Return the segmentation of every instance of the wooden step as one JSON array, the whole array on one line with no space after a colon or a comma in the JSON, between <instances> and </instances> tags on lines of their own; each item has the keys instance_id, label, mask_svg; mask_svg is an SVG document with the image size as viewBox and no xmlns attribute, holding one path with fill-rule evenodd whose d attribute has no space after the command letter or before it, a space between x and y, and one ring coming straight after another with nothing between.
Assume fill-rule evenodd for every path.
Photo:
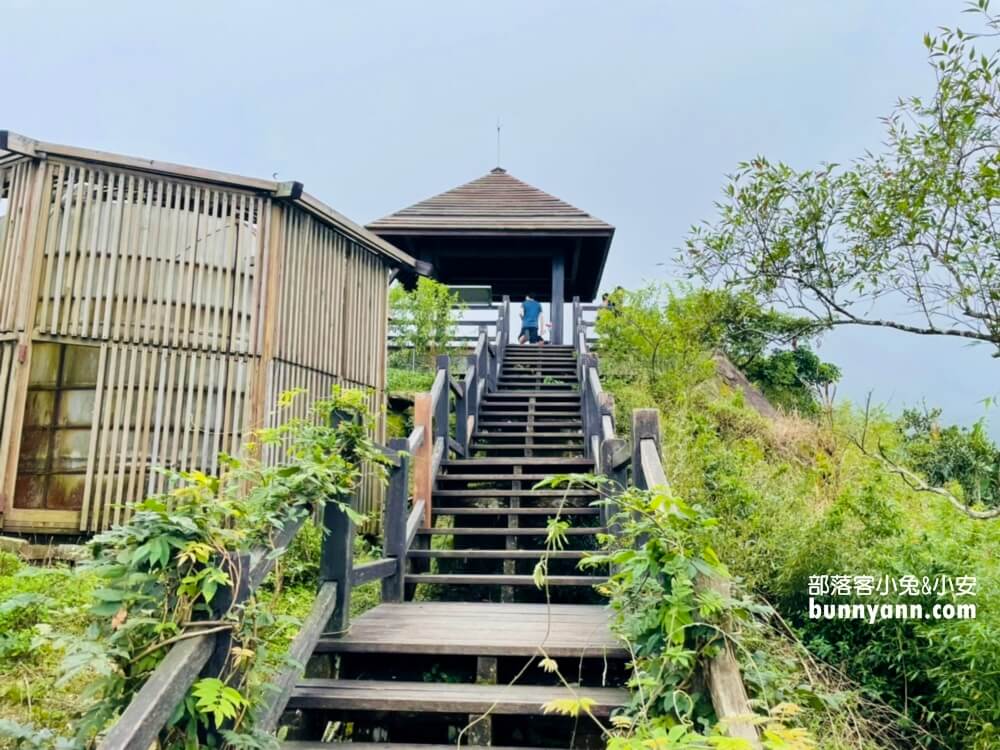
<instances>
[{"instance_id":1,"label":"wooden step","mask_svg":"<svg viewBox=\"0 0 1000 750\"><path fill-rule=\"evenodd\" d=\"M410 574L405 577L406 583L419 584L458 585L485 585L526 586L537 587L533 575L473 574ZM554 575L545 577L549 586L583 586L590 587L602 584L607 581L607 577L599 576Z\"/></svg>"},{"instance_id":2,"label":"wooden step","mask_svg":"<svg viewBox=\"0 0 1000 750\"><path fill-rule=\"evenodd\" d=\"M340 637L326 636L319 641L316 651L320 653L357 653L436 654L490 656L530 656L538 654L540 644L553 657L627 658L627 650L610 630L611 609L600 605L505 604L481 602L413 602L404 604L382 604L353 620L350 632Z\"/></svg>"},{"instance_id":3,"label":"wooden step","mask_svg":"<svg viewBox=\"0 0 1000 750\"><path fill-rule=\"evenodd\" d=\"M527 412L533 407L536 411L554 410L552 409L565 410L569 409L575 411L579 410L579 403L578 396L574 395L572 398L556 400L538 400L533 402L530 398L526 397L519 400L497 399L493 397L501 394L493 394L482 403L483 410L488 411L492 409L504 408Z\"/></svg>"},{"instance_id":4,"label":"wooden step","mask_svg":"<svg viewBox=\"0 0 1000 750\"><path fill-rule=\"evenodd\" d=\"M436 516L524 516L597 516L600 512L598 508L582 507L565 507L561 508L535 507L501 508L461 507L434 507L431 512Z\"/></svg>"},{"instance_id":5,"label":"wooden step","mask_svg":"<svg viewBox=\"0 0 1000 750\"><path fill-rule=\"evenodd\" d=\"M578 390L578 382L566 382L548 383L544 382L544 378L537 378L533 377L523 379L531 382L524 382L520 379L505 377L498 378L498 389L495 393L505 394L506 393L530 390L535 391L544 391L548 393L555 390L559 390L569 392Z\"/></svg>"},{"instance_id":6,"label":"wooden step","mask_svg":"<svg viewBox=\"0 0 1000 750\"><path fill-rule=\"evenodd\" d=\"M535 456L542 451L563 453L572 452L582 452L583 443L581 442L557 444L551 443L537 443L532 445L520 444L486 443L471 443L470 452L503 452L508 453L512 452L522 454L530 449Z\"/></svg>"},{"instance_id":7,"label":"wooden step","mask_svg":"<svg viewBox=\"0 0 1000 750\"><path fill-rule=\"evenodd\" d=\"M518 458L506 457L493 457L489 458L449 459L441 462L445 470L453 467L469 469L477 467L504 466L535 466L539 465L556 466L567 469L576 468L583 470L594 468L594 461L588 458L566 457L522 457Z\"/></svg>"},{"instance_id":8,"label":"wooden step","mask_svg":"<svg viewBox=\"0 0 1000 750\"><path fill-rule=\"evenodd\" d=\"M580 408L573 407L562 411L552 411L544 410L536 411L530 414L526 411L522 412L502 408L494 410L480 412L480 418L492 421L501 420L508 420L523 429L528 423L538 427L547 427L550 420L557 422L569 420L575 420L581 427Z\"/></svg>"},{"instance_id":9,"label":"wooden step","mask_svg":"<svg viewBox=\"0 0 1000 750\"><path fill-rule=\"evenodd\" d=\"M572 352L551 353L545 354L537 352L520 352L516 353L508 353L503 360L504 365L521 362L543 362L576 363L577 359Z\"/></svg>"},{"instance_id":10,"label":"wooden step","mask_svg":"<svg viewBox=\"0 0 1000 750\"><path fill-rule=\"evenodd\" d=\"M533 364L522 363L505 366L500 373L501 377L533 377L542 376L563 377L577 380L577 370L575 366L571 365L565 365Z\"/></svg>"},{"instance_id":11,"label":"wooden step","mask_svg":"<svg viewBox=\"0 0 1000 750\"><path fill-rule=\"evenodd\" d=\"M583 437L570 434L540 435L517 435L509 437L505 440L502 434L488 434L478 435L472 439L471 446L479 445L487 447L500 447L525 449L536 448L580 448L583 444Z\"/></svg>"},{"instance_id":12,"label":"wooden step","mask_svg":"<svg viewBox=\"0 0 1000 750\"><path fill-rule=\"evenodd\" d=\"M554 560L559 559L582 559L586 556L596 554L596 551L574 550L551 550L546 554L546 550L502 549L449 549L445 550L433 549L410 549L407 553L407 558L436 559L480 559L503 560L537 560L544 556Z\"/></svg>"},{"instance_id":13,"label":"wooden step","mask_svg":"<svg viewBox=\"0 0 1000 750\"><path fill-rule=\"evenodd\" d=\"M498 382L500 389L503 390L503 384L508 383L513 386L517 386L524 383L533 384L539 381L552 380L559 382L542 383L546 385L578 386L578 381L575 376L568 373L559 375L544 373L501 373Z\"/></svg>"},{"instance_id":14,"label":"wooden step","mask_svg":"<svg viewBox=\"0 0 1000 750\"><path fill-rule=\"evenodd\" d=\"M444 473L435 478L437 482L445 481L452 482L498 482L517 481L533 483L550 477L551 474L528 473L520 474L482 474ZM486 492L493 492L492 488L481 491ZM502 490L506 494L510 490ZM472 490L477 492L481 490Z\"/></svg>"},{"instance_id":15,"label":"wooden step","mask_svg":"<svg viewBox=\"0 0 1000 750\"><path fill-rule=\"evenodd\" d=\"M565 400L579 399L579 392L575 395L571 394L552 393L551 391L523 389L524 390L516 390L496 391L491 393L485 397L484 402L495 400L530 399Z\"/></svg>"},{"instance_id":16,"label":"wooden step","mask_svg":"<svg viewBox=\"0 0 1000 750\"><path fill-rule=\"evenodd\" d=\"M524 420L528 415L522 415L522 418L517 421L480 421L477 427L485 429L512 428L524 429ZM563 419L559 420L550 420L539 423L538 426L543 428L558 427L576 428L579 429L582 425L582 419ZM537 412L533 415L537 417Z\"/></svg>"},{"instance_id":17,"label":"wooden step","mask_svg":"<svg viewBox=\"0 0 1000 750\"><path fill-rule=\"evenodd\" d=\"M456 744L443 745L415 743L384 743L351 741L347 742L333 742L329 743L317 741L285 741L278 746L282 750L456 750ZM461 750L545 750L544 748L527 746L496 746L470 745L462 743Z\"/></svg>"},{"instance_id":18,"label":"wooden step","mask_svg":"<svg viewBox=\"0 0 1000 750\"><path fill-rule=\"evenodd\" d=\"M547 528L473 527L458 527L450 528L428 527L420 527L417 533L424 536L541 536L548 536ZM598 526L592 527L581 526L567 528L562 533L568 536L590 536L607 532L607 528Z\"/></svg>"},{"instance_id":19,"label":"wooden step","mask_svg":"<svg viewBox=\"0 0 1000 750\"><path fill-rule=\"evenodd\" d=\"M303 679L296 687L288 704L288 709L311 709L458 714L490 713L512 715L543 715L543 704L556 700L574 698L574 693L564 686L459 684L445 683L358 680ZM579 688L577 694L595 701L589 710L596 716L606 716L630 700L628 690L613 688Z\"/></svg>"},{"instance_id":20,"label":"wooden step","mask_svg":"<svg viewBox=\"0 0 1000 750\"><path fill-rule=\"evenodd\" d=\"M532 489L467 489L437 490L433 492L433 498L507 498L511 497L532 498L596 498L600 496L599 491L584 489L573 489L569 490L553 489L536 490ZM509 478L513 479L528 476L523 474L518 476L504 475L504 479ZM439 478L453 478L455 475L443 475Z\"/></svg>"},{"instance_id":21,"label":"wooden step","mask_svg":"<svg viewBox=\"0 0 1000 750\"><path fill-rule=\"evenodd\" d=\"M524 438L583 438L583 432L578 430L568 431L548 431L548 430L508 432L498 432L477 430L473 434L473 440L488 438L501 438L505 439Z\"/></svg>"}]
</instances>

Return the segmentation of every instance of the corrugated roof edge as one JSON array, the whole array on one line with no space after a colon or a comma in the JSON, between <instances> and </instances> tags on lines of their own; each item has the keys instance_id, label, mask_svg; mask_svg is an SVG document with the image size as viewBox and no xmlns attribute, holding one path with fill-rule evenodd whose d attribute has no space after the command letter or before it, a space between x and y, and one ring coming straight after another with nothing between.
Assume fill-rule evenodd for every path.
<instances>
[{"instance_id":1,"label":"corrugated roof edge","mask_svg":"<svg viewBox=\"0 0 1000 750\"><path fill-rule=\"evenodd\" d=\"M274 198L288 200L339 230L372 251L386 256L411 269L418 269L414 258L362 226L352 221L313 196L304 192L302 182L280 182L238 175L154 160L40 141L6 130L0 130L0 150L37 158L48 154L153 173L267 193Z\"/></svg>"}]
</instances>

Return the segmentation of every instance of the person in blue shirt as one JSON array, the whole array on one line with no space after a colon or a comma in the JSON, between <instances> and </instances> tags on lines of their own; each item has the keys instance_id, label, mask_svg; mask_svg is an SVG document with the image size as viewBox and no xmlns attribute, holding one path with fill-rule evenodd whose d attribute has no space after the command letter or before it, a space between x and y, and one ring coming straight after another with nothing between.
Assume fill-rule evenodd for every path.
<instances>
[{"instance_id":1,"label":"person in blue shirt","mask_svg":"<svg viewBox=\"0 0 1000 750\"><path fill-rule=\"evenodd\" d=\"M539 331L542 321L542 305L531 296L533 295L527 294L521 308L522 327L520 332L518 342L523 345L526 341L535 344L540 344L544 343L543 339L539 336Z\"/></svg>"}]
</instances>

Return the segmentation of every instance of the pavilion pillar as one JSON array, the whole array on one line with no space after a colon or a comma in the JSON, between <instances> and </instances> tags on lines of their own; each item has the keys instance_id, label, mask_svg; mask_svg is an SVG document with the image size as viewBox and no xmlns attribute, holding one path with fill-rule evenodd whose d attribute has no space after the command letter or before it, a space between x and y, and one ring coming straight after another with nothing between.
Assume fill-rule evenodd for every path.
<instances>
[{"instance_id":1,"label":"pavilion pillar","mask_svg":"<svg viewBox=\"0 0 1000 750\"><path fill-rule=\"evenodd\" d=\"M565 292L565 262L564 257L560 252L552 256L552 279L550 312L552 328L551 344L559 345L563 344L563 327Z\"/></svg>"}]
</instances>

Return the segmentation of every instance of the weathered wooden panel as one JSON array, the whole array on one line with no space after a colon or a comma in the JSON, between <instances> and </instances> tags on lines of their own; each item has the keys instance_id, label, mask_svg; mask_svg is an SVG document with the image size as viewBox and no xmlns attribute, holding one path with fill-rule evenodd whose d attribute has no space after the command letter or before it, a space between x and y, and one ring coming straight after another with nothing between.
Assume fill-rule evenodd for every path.
<instances>
[{"instance_id":1,"label":"weathered wooden panel","mask_svg":"<svg viewBox=\"0 0 1000 750\"><path fill-rule=\"evenodd\" d=\"M0 512L6 511L6 499L3 495L6 484L6 471L4 458L7 454L9 449L9 441L13 439L13 430L5 429L8 410L12 397L11 388L12 380L11 375L15 350L15 345L13 341L0 341Z\"/></svg>"},{"instance_id":2,"label":"weathered wooden panel","mask_svg":"<svg viewBox=\"0 0 1000 750\"><path fill-rule=\"evenodd\" d=\"M25 240L30 217L31 189L37 167L30 160L23 160L0 168L0 333L15 331L16 312L27 273L29 254L25 249Z\"/></svg>"},{"instance_id":3,"label":"weathered wooden panel","mask_svg":"<svg viewBox=\"0 0 1000 750\"><path fill-rule=\"evenodd\" d=\"M218 451L238 452L248 430L275 422L274 407L279 393L296 387L324 396L334 384L370 390L369 402L378 424L375 437L382 441L386 350L388 260L326 220L292 202L253 189L192 180L188 176L92 161L70 154L50 154L46 160L0 161L0 494L0 510L12 528L98 531L128 518L133 502L169 487L160 469L216 471ZM377 517L381 487L367 477L359 508ZM303 398L283 418L307 407Z\"/></svg>"},{"instance_id":4,"label":"weathered wooden panel","mask_svg":"<svg viewBox=\"0 0 1000 750\"><path fill-rule=\"evenodd\" d=\"M276 357L334 375L342 374L339 365L341 353L346 347L342 337L346 310L345 293L350 276L350 242L341 234L323 225L311 216L300 211L286 211L282 255L282 275L277 324Z\"/></svg>"},{"instance_id":5,"label":"weathered wooden panel","mask_svg":"<svg viewBox=\"0 0 1000 750\"><path fill-rule=\"evenodd\" d=\"M388 274L384 260L308 215L298 211L286 212L282 254L282 278L278 313L276 358L340 377L346 380L381 388L384 379Z\"/></svg>"},{"instance_id":6,"label":"weathered wooden panel","mask_svg":"<svg viewBox=\"0 0 1000 750\"><path fill-rule=\"evenodd\" d=\"M80 528L95 531L129 518L134 501L167 490L171 484L164 471L200 470L215 474L219 451L237 453L241 447L246 410L246 394L257 363L256 359L215 353L172 350L132 345L105 344L101 348L94 409L94 424L101 427L92 431Z\"/></svg>"},{"instance_id":7,"label":"weathered wooden panel","mask_svg":"<svg viewBox=\"0 0 1000 750\"><path fill-rule=\"evenodd\" d=\"M47 225L35 325L35 333L240 353L258 353L259 281L257 270L265 250L259 225L269 201L251 194L74 163L54 164L51 184L47 185L43 215Z\"/></svg>"},{"instance_id":8,"label":"weathered wooden panel","mask_svg":"<svg viewBox=\"0 0 1000 750\"><path fill-rule=\"evenodd\" d=\"M374 418L373 438L384 443L385 424L381 416L384 411L384 394L363 383L345 381L330 375L286 362L274 361L268 371L267 378L267 426L275 426L293 418L304 418L308 416L311 402L328 396L335 385L348 389L365 391L367 405ZM384 485L369 474L364 479L357 506L358 510L372 518L370 530L377 529L379 522L379 512L384 496ZM300 389L304 392L291 401L291 405L281 408L277 407L282 393ZM265 461L274 462L280 459L277 450L273 448L263 456Z\"/></svg>"}]
</instances>

